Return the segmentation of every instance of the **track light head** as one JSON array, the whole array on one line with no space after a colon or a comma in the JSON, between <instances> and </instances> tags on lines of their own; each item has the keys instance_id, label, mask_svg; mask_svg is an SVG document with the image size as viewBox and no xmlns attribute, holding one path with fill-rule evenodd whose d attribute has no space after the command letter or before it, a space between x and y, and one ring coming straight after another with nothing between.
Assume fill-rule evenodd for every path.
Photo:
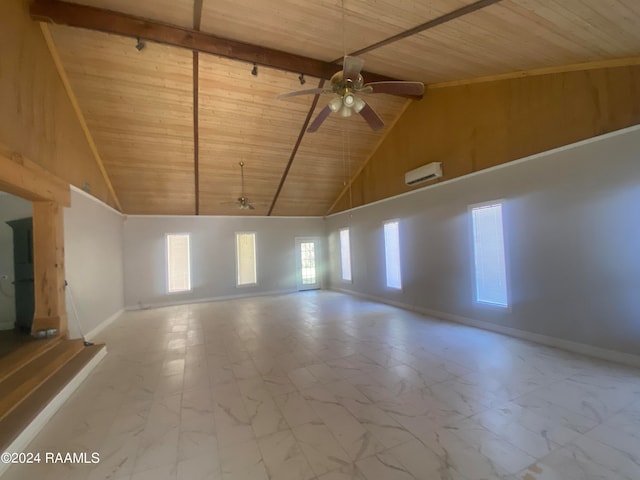
<instances>
[{"instance_id":1,"label":"track light head","mask_svg":"<svg viewBox=\"0 0 640 480\"><path fill-rule=\"evenodd\" d=\"M258 75L258 69L256 64L254 63L251 71L251 75L256 76Z\"/></svg>"},{"instance_id":2,"label":"track light head","mask_svg":"<svg viewBox=\"0 0 640 480\"><path fill-rule=\"evenodd\" d=\"M304 75L302 72L298 77L300 84L303 85L307 82L306 81L304 77Z\"/></svg>"},{"instance_id":3,"label":"track light head","mask_svg":"<svg viewBox=\"0 0 640 480\"><path fill-rule=\"evenodd\" d=\"M135 46L135 47L139 52L143 50L145 47L146 46L144 42L139 39L141 38L137 38L137 42Z\"/></svg>"}]
</instances>

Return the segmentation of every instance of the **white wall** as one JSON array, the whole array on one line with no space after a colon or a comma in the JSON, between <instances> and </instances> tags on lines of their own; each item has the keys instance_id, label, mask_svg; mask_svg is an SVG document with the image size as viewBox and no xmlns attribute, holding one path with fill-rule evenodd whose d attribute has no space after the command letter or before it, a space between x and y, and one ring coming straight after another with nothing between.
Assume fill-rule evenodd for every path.
<instances>
[{"instance_id":1,"label":"white wall","mask_svg":"<svg viewBox=\"0 0 640 480\"><path fill-rule=\"evenodd\" d=\"M67 310L70 335L74 339L80 336L78 325L71 301L70 291L74 300L82 331L85 335L100 326L124 309L123 245L123 228L124 218L121 214L73 186L71 192L71 206L64 211L65 262L66 276L71 291L67 290Z\"/></svg>"},{"instance_id":2,"label":"white wall","mask_svg":"<svg viewBox=\"0 0 640 480\"><path fill-rule=\"evenodd\" d=\"M246 295L296 291L295 236L315 236L325 238L324 221L320 218L248 217L176 216L129 216L125 222L124 233L125 257L125 306L135 308ZM166 294L166 262L165 237L166 233L191 233L191 278L192 288L191 292ZM235 232L256 231L257 269L257 286L236 287Z\"/></svg>"},{"instance_id":3,"label":"white wall","mask_svg":"<svg viewBox=\"0 0 640 480\"><path fill-rule=\"evenodd\" d=\"M352 219L345 213L327 218L331 286L430 311L517 329L619 352L638 354L640 350L640 130L636 127L617 134L482 173L354 210ZM467 205L504 198L503 217L511 302L510 311L474 304L471 229ZM384 254L382 222L394 218L400 219L403 290L399 292L385 288ZM338 230L346 225L351 227L353 284L341 283Z\"/></svg>"},{"instance_id":4,"label":"white wall","mask_svg":"<svg viewBox=\"0 0 640 480\"><path fill-rule=\"evenodd\" d=\"M32 216L32 207L31 202L0 191L0 310L0 330L11 329L14 327L15 317L15 296L13 283L14 279L13 244L13 231L5 222Z\"/></svg>"}]
</instances>

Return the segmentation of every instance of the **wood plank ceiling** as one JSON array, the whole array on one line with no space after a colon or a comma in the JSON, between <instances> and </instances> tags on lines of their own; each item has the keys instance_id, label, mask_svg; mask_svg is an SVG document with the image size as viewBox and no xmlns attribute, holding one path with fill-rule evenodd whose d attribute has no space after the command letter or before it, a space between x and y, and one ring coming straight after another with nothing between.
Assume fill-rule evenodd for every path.
<instances>
[{"instance_id":1,"label":"wood plank ceiling","mask_svg":"<svg viewBox=\"0 0 640 480\"><path fill-rule=\"evenodd\" d=\"M316 134L299 135L314 99L313 95L275 101L277 93L317 86L320 79L308 76L302 88L296 73L258 66L258 76L251 75L252 64L240 61L150 42L138 53L135 39L83 29L54 25L51 31L66 72L125 213L132 214L291 215L324 215L350 178L369 157L410 100L381 94L367 99L388 125L380 132L372 132L360 117L344 119L332 115ZM362 54L368 72L434 84L518 71L640 55L640 2L634 0L496 0L484 8ZM343 55L343 38L349 52L357 51L453 11L473 4L473 0L390 0L368 1L344 0L344 16L340 0L138 0L78 0L82 4L116 11L330 63ZM240 194L240 161L245 162L245 194L257 209L240 211L233 203ZM328 98L321 96L315 114L324 106ZM197 122L194 133L194 97ZM291 163L292 150L301 141Z\"/></svg>"}]
</instances>

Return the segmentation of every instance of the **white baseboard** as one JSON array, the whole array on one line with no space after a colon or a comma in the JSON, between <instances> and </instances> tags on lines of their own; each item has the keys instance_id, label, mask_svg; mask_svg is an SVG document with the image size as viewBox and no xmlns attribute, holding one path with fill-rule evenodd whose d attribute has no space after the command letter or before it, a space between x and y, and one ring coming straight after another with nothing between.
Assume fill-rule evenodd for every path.
<instances>
[{"instance_id":1,"label":"white baseboard","mask_svg":"<svg viewBox=\"0 0 640 480\"><path fill-rule=\"evenodd\" d=\"M640 368L640 356L601 348L590 345L579 343L505 326L448 313L425 308L391 300L386 298L366 294L342 288L331 288L331 290L359 297L376 302L386 304L432 317L443 320L466 325L472 327L495 332L516 338L600 359Z\"/></svg>"},{"instance_id":2,"label":"white baseboard","mask_svg":"<svg viewBox=\"0 0 640 480\"><path fill-rule=\"evenodd\" d=\"M124 312L124 308L119 310L112 315L103 321L93 329L85 335L85 340L91 340L103 330L116 320Z\"/></svg>"},{"instance_id":3,"label":"white baseboard","mask_svg":"<svg viewBox=\"0 0 640 480\"><path fill-rule=\"evenodd\" d=\"M264 292L240 294L223 296L212 297L191 299L178 300L170 302L156 302L145 304L140 303L139 305L128 306L124 307L126 311L142 310L189 304L214 302L237 299L251 297L271 296L291 294L298 291L294 289L288 289L286 290L270 291Z\"/></svg>"},{"instance_id":4,"label":"white baseboard","mask_svg":"<svg viewBox=\"0 0 640 480\"><path fill-rule=\"evenodd\" d=\"M91 372L106 355L107 351L106 346L105 345L45 407L5 450L9 452L21 452L25 450L29 444L65 402L87 377ZM0 477L12 465L0 462Z\"/></svg>"}]
</instances>

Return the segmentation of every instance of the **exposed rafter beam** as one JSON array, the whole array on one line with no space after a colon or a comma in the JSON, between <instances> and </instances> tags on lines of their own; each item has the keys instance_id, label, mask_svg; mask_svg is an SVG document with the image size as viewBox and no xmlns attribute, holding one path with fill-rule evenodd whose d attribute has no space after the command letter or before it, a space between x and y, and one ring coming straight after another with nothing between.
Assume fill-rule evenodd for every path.
<instances>
[{"instance_id":1,"label":"exposed rafter beam","mask_svg":"<svg viewBox=\"0 0 640 480\"><path fill-rule=\"evenodd\" d=\"M195 215L200 215L200 199L199 176L199 51L193 51L193 119L194 141L194 184L195 206ZM203 4L203 0L194 0L193 15L193 30L200 31Z\"/></svg>"},{"instance_id":2,"label":"exposed rafter beam","mask_svg":"<svg viewBox=\"0 0 640 480\"><path fill-rule=\"evenodd\" d=\"M199 177L199 54L195 50L193 53L193 121L194 143L194 183L195 205L195 215L200 215L200 200Z\"/></svg>"},{"instance_id":3,"label":"exposed rafter beam","mask_svg":"<svg viewBox=\"0 0 640 480\"><path fill-rule=\"evenodd\" d=\"M57 0L36 0L29 6L32 19L39 21L88 29L135 38L139 38L164 44L257 64L281 70L304 74L315 78L328 79L340 68L334 63L324 61L234 40L227 39L195 30L162 23L126 14L84 5L69 3ZM394 80L396 79L370 72L362 72L369 82Z\"/></svg>"},{"instance_id":4,"label":"exposed rafter beam","mask_svg":"<svg viewBox=\"0 0 640 480\"><path fill-rule=\"evenodd\" d=\"M431 20L412 28L363 48L349 54L355 56L361 55L395 42L438 26L479 10L499 2L502 0L480 0L470 4Z\"/></svg>"},{"instance_id":5,"label":"exposed rafter beam","mask_svg":"<svg viewBox=\"0 0 640 480\"><path fill-rule=\"evenodd\" d=\"M315 95L304 121L295 144L292 150L291 154L272 202L267 215L271 216L284 184L292 164L296 156L298 150L314 112L320 96L319 95ZM322 88L326 80L322 79L318 84L318 88Z\"/></svg>"},{"instance_id":6,"label":"exposed rafter beam","mask_svg":"<svg viewBox=\"0 0 640 480\"><path fill-rule=\"evenodd\" d=\"M194 0L193 23L193 29L200 32L202 14L203 4L203 0Z\"/></svg>"}]
</instances>

